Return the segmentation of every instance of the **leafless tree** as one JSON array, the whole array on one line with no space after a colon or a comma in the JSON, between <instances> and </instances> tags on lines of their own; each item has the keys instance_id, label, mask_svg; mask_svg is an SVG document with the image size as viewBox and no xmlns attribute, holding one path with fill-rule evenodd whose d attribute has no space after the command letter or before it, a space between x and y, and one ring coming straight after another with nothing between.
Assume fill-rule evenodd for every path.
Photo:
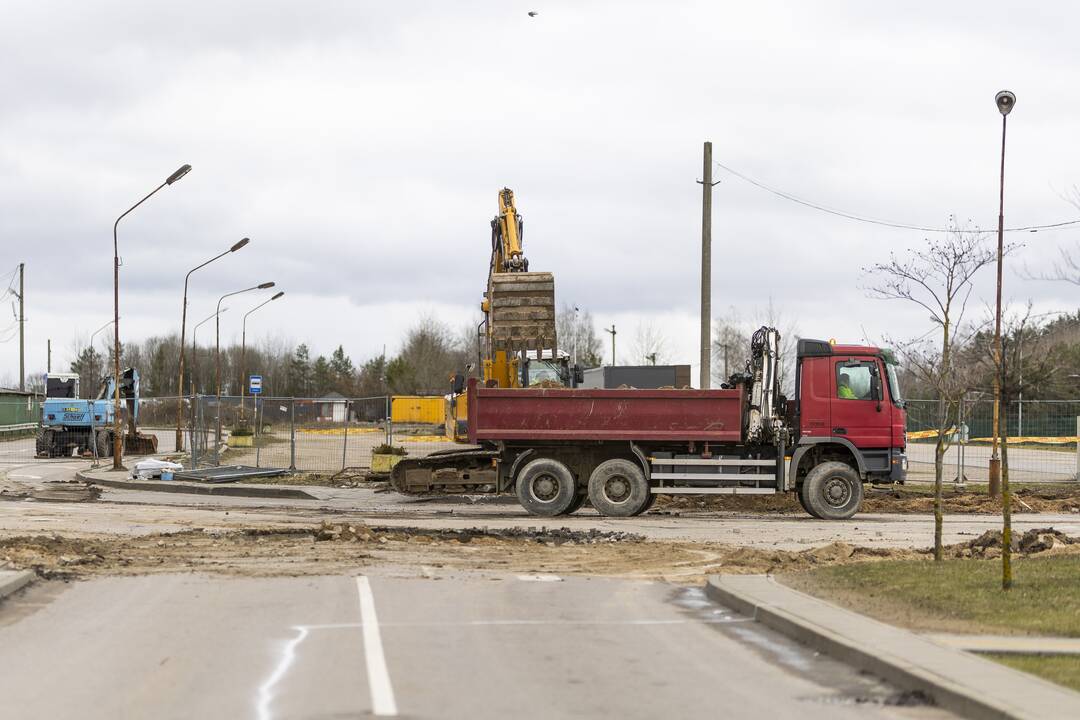
<instances>
[{"instance_id":1,"label":"leafless tree","mask_svg":"<svg viewBox=\"0 0 1080 720\"><path fill-rule=\"evenodd\" d=\"M632 349L633 355L640 364L647 365L659 365L666 364L669 360L668 340L662 330L649 320L639 320L635 329L635 334Z\"/></svg>"},{"instance_id":2,"label":"leafless tree","mask_svg":"<svg viewBox=\"0 0 1080 720\"><path fill-rule=\"evenodd\" d=\"M950 432L960 398L970 385L970 377L956 371L952 357L963 323L963 319L973 287L972 281L977 272L997 257L986 244L986 235L975 228L960 227L950 217L950 232L939 238L926 239L924 247L914 248L901 256L891 253L889 260L864 269L870 280L867 291L872 298L904 300L928 312L932 328L940 331L940 346L922 337L897 345L907 364L938 394L935 454L935 560L943 560L942 531L942 488L945 453L950 443Z\"/></svg>"}]
</instances>

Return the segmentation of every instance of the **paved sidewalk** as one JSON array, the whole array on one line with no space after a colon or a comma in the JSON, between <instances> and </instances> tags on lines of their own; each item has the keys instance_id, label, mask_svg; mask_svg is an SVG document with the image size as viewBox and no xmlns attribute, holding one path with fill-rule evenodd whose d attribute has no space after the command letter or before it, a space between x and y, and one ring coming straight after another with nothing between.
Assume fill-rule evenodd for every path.
<instances>
[{"instance_id":1,"label":"paved sidewalk","mask_svg":"<svg viewBox=\"0 0 1080 720\"><path fill-rule=\"evenodd\" d=\"M1027 718L1043 720L1080 718L1080 694L1036 677L936 642L932 639L863 616L789 588L764 575L722 575L710 577L706 590L711 597L795 639L844 662L877 675L905 689L921 691L933 697L939 706L972 718Z\"/></svg>"},{"instance_id":2,"label":"paved sidewalk","mask_svg":"<svg viewBox=\"0 0 1080 720\"><path fill-rule=\"evenodd\" d=\"M1080 655L1080 638L1013 635L980 635L932 633L925 636L938 643L954 648L971 652L1008 654L1067 655Z\"/></svg>"}]
</instances>

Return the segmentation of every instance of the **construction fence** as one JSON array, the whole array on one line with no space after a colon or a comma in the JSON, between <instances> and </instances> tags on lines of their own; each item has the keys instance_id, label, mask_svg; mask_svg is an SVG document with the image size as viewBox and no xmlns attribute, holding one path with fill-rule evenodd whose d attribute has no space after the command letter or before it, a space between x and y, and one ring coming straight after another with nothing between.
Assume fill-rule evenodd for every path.
<instances>
[{"instance_id":1,"label":"construction fence","mask_svg":"<svg viewBox=\"0 0 1080 720\"><path fill-rule=\"evenodd\" d=\"M1080 480L1080 451L1077 446L1077 437L1080 432L1080 401L1033 400L1011 402L1003 405L1000 420L1003 435L1008 435L1009 478L1017 482L1051 482ZM944 456L945 480L952 482L987 482L993 430L993 401L988 397L963 402L949 424L949 446ZM938 400L906 400L909 479L930 481L934 476L934 456L937 432Z\"/></svg>"},{"instance_id":2,"label":"construction fence","mask_svg":"<svg viewBox=\"0 0 1080 720\"><path fill-rule=\"evenodd\" d=\"M283 468L322 474L331 474L348 469L371 470L373 451L380 446L389 445L403 448L408 456L420 456L455 445L445 437L441 416L425 406L419 418L422 422L395 421L392 410L394 404L389 396L358 398L281 398L225 397L198 396L185 400L188 421L185 434L185 463L199 466L236 465Z\"/></svg>"},{"instance_id":3,"label":"construction fence","mask_svg":"<svg viewBox=\"0 0 1080 720\"><path fill-rule=\"evenodd\" d=\"M138 408L139 431L157 436L159 453L176 455L186 465L210 466L239 464L332 474L347 468L370 469L373 449L384 444L400 446L413 458L454 446L446 437L439 415L443 410L442 398L392 397L257 398L249 395L245 398L206 396L141 399ZM1022 482L1059 482L1080 478L1080 452L1077 448L1080 401L1039 401L1010 402L1003 408L1002 421L1008 431L1010 479ZM992 401L988 398L965 402L949 433L950 446L945 455L946 481L987 482L992 430ZM33 462L37 456L35 440L41 417L40 401L32 398L0 398L0 465ZM935 400L907 400L909 477L916 482L933 479L937 407ZM93 448L73 443L64 453L94 458ZM181 443L177 452L177 403L182 403Z\"/></svg>"}]
</instances>

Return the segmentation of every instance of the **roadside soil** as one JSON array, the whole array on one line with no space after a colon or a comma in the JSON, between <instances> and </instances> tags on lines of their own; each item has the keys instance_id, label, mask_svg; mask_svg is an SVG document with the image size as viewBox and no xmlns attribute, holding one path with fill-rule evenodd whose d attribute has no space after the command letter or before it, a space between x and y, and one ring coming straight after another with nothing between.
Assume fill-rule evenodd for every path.
<instances>
[{"instance_id":1,"label":"roadside soil","mask_svg":"<svg viewBox=\"0 0 1080 720\"><path fill-rule=\"evenodd\" d=\"M660 496L653 509L653 513L667 513L685 510L720 510L769 513L804 513L793 494L787 493L769 496ZM860 513L924 514L933 512L934 501L931 487L925 486L867 489ZM1018 514L1029 513L1080 513L1080 486L1024 486L1013 492L1013 512ZM984 487L976 487L959 494L951 488L946 488L943 493L944 513L1000 514L1002 509L1001 501L989 498Z\"/></svg>"},{"instance_id":2,"label":"roadside soil","mask_svg":"<svg viewBox=\"0 0 1080 720\"><path fill-rule=\"evenodd\" d=\"M446 531L412 528L390 528L351 522L285 529L231 529L209 528L134 537L73 538L57 534L13 537L0 540L0 567L35 570L41 577L73 579L103 575L125 575L189 571L251 576L322 574L375 565L391 565L429 574L439 568L492 570L503 572L577 574L655 579L687 584L702 584L706 575L719 572L754 573L803 570L824 565L894 558L917 558L926 554L919 551L853 547L841 542L801 551L762 550L715 543L649 541L633 534L551 528L500 530L475 529Z\"/></svg>"}]
</instances>

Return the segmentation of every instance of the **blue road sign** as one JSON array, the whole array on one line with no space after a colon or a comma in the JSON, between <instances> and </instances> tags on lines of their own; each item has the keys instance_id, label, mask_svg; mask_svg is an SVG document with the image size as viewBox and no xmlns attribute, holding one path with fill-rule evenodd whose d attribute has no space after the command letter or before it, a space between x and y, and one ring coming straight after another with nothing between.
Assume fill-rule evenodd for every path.
<instances>
[{"instance_id":1,"label":"blue road sign","mask_svg":"<svg viewBox=\"0 0 1080 720\"><path fill-rule=\"evenodd\" d=\"M262 390L262 375L251 375L249 378L249 392L254 395L261 394Z\"/></svg>"}]
</instances>

